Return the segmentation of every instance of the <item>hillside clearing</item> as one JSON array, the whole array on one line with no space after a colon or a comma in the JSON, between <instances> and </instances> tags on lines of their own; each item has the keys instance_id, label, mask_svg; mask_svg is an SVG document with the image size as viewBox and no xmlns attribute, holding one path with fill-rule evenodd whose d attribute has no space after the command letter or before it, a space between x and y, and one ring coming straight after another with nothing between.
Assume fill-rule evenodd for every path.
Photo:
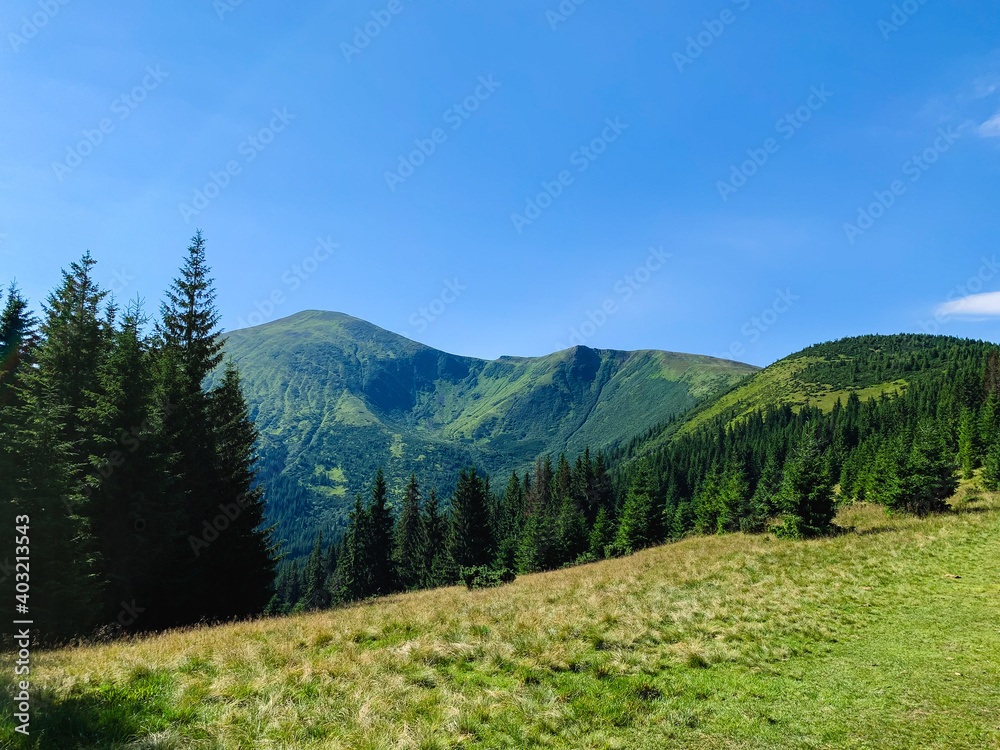
<instances>
[{"instance_id":1,"label":"hillside clearing","mask_svg":"<svg viewBox=\"0 0 1000 750\"><path fill-rule=\"evenodd\" d=\"M183 748L595 748L1000 748L1000 624L1000 496L962 496L951 514L924 520L886 516L880 508L859 505L843 511L838 522L855 530L834 538L798 543L738 535L693 539L619 560L528 577L502 589L475 593L456 588L416 593L331 612L165 634L106 646L71 648L37 655L32 743L19 743L5 705L0 731L2 747L178 749Z\"/></svg>"}]
</instances>

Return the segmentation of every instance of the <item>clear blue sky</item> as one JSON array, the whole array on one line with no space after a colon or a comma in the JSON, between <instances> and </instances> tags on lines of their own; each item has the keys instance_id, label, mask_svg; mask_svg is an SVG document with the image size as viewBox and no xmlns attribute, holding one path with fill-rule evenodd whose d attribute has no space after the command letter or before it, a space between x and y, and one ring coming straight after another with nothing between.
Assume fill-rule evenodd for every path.
<instances>
[{"instance_id":1,"label":"clear blue sky","mask_svg":"<svg viewBox=\"0 0 1000 750\"><path fill-rule=\"evenodd\" d=\"M717 0L713 2L511 0L486 4L453 0L271 3L254 0L182 0L168 4L10 0L0 15L0 282L15 277L36 307L63 267L89 248L99 261L100 280L156 305L196 227L206 232L226 328L253 321L257 303L275 319L307 308L343 311L449 351L477 356L538 355L581 341L596 347L722 353L762 365L817 341L861 333L920 331L937 311L950 313L940 330L957 335L1000 340L1000 303L994 295L955 302L955 297L1000 290L1000 200L1000 17L994 0L881 2L869 0ZM870 222L858 212L878 200L892 204Z\"/></svg>"}]
</instances>

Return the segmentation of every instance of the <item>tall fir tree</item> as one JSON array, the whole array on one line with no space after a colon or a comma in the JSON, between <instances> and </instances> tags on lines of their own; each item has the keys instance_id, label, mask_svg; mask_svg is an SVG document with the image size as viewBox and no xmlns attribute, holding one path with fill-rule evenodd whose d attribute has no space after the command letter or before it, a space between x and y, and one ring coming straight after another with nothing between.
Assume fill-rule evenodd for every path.
<instances>
[{"instance_id":1,"label":"tall fir tree","mask_svg":"<svg viewBox=\"0 0 1000 750\"><path fill-rule=\"evenodd\" d=\"M642 460L637 468L627 495L622 515L619 524L616 544L621 550L630 552L640 550L651 546L659 541L657 530L659 518L656 512L656 489L652 469L647 460Z\"/></svg>"},{"instance_id":2,"label":"tall fir tree","mask_svg":"<svg viewBox=\"0 0 1000 750\"><path fill-rule=\"evenodd\" d=\"M371 579L371 590L368 595L380 596L394 592L398 589L393 562L394 521L389 503L388 490L383 470L379 467L373 486L371 503L368 510L369 540L370 549L368 554Z\"/></svg>"},{"instance_id":3,"label":"tall fir tree","mask_svg":"<svg viewBox=\"0 0 1000 750\"><path fill-rule=\"evenodd\" d=\"M974 477L979 452L978 441L980 426L975 412L970 407L964 407L961 413L959 425L959 461L963 479L970 480Z\"/></svg>"},{"instance_id":4,"label":"tall fir tree","mask_svg":"<svg viewBox=\"0 0 1000 750\"><path fill-rule=\"evenodd\" d=\"M209 397L202 387L206 379L222 361L222 342L219 329L220 315L215 305L216 294L206 259L205 241L200 231L193 237L179 275L167 290L157 330L159 340L158 391L169 406L163 420L164 439L176 459L172 471L171 501L177 533L172 539L164 540L172 565L161 573L162 601L170 603L170 618L178 623L196 621L202 617L205 604L225 595L219 588L229 582L225 579L227 565L217 544L210 542L206 548L197 543L216 536L213 521L219 515L218 500L223 491L216 460L215 430L211 428Z\"/></svg>"},{"instance_id":5,"label":"tall fir tree","mask_svg":"<svg viewBox=\"0 0 1000 750\"><path fill-rule=\"evenodd\" d=\"M456 569L487 565L492 561L495 550L491 536L488 509L488 485L484 478L478 474L475 468L460 471L452 503L452 509L447 542L447 555Z\"/></svg>"},{"instance_id":6,"label":"tall fir tree","mask_svg":"<svg viewBox=\"0 0 1000 750\"><path fill-rule=\"evenodd\" d=\"M779 496L779 506L783 513L783 535L795 538L805 538L819 536L829 532L836 510L831 482L827 473L827 467L818 441L812 432L807 432L802 438L794 455L785 467L783 484Z\"/></svg>"},{"instance_id":7,"label":"tall fir tree","mask_svg":"<svg viewBox=\"0 0 1000 750\"><path fill-rule=\"evenodd\" d=\"M330 594L327 588L327 581L326 558L323 548L323 535L320 531L314 544L313 549L306 564L305 573L305 591L303 599L303 608L307 610L316 610L326 608L330 603Z\"/></svg>"},{"instance_id":8,"label":"tall fir tree","mask_svg":"<svg viewBox=\"0 0 1000 750\"><path fill-rule=\"evenodd\" d=\"M415 475L411 474L405 492L401 510L396 525L394 558L399 586L405 590L413 590L421 586L424 568L422 545L421 500L419 485Z\"/></svg>"},{"instance_id":9,"label":"tall fir tree","mask_svg":"<svg viewBox=\"0 0 1000 750\"><path fill-rule=\"evenodd\" d=\"M446 532L445 519L442 515L436 490L432 489L421 518L422 522L422 531L421 548L423 564L422 586L426 588L433 588L449 583L445 578L445 546Z\"/></svg>"},{"instance_id":10,"label":"tall fir tree","mask_svg":"<svg viewBox=\"0 0 1000 750\"><path fill-rule=\"evenodd\" d=\"M220 493L217 509L228 521L217 542L216 566L212 574L217 582L217 592L214 599L217 616L222 619L246 617L261 611L272 596L278 546L273 537L274 527L267 525L264 490L257 482L257 446L259 436L243 394L239 373L234 364L227 361L220 385L210 393L208 414L214 435L215 461L214 469ZM318 606L326 606L325 594L320 593Z\"/></svg>"},{"instance_id":11,"label":"tall fir tree","mask_svg":"<svg viewBox=\"0 0 1000 750\"><path fill-rule=\"evenodd\" d=\"M906 474L900 499L892 506L894 510L900 510L920 515L947 510L946 500L954 494L959 484L953 459L949 455L939 426L930 421L924 421L917 428L908 461Z\"/></svg>"}]
</instances>

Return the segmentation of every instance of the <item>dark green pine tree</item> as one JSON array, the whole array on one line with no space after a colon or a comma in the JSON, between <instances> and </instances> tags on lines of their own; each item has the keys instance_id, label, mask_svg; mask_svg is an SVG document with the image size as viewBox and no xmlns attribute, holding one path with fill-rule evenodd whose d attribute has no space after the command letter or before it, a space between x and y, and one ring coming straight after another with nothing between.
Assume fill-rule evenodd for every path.
<instances>
[{"instance_id":1,"label":"dark green pine tree","mask_svg":"<svg viewBox=\"0 0 1000 750\"><path fill-rule=\"evenodd\" d=\"M702 534L713 534L718 533L720 513L720 500L722 489L722 478L717 464L713 464L711 468L702 481L694 501L695 529Z\"/></svg>"},{"instance_id":2,"label":"dark green pine tree","mask_svg":"<svg viewBox=\"0 0 1000 750\"><path fill-rule=\"evenodd\" d=\"M680 539L690 532L694 530L697 522L696 513L696 509L693 503L682 498L678 503L676 512L670 528L671 537L674 539Z\"/></svg>"},{"instance_id":3,"label":"dark green pine tree","mask_svg":"<svg viewBox=\"0 0 1000 750\"><path fill-rule=\"evenodd\" d=\"M323 548L323 535L320 531L314 544L313 549L306 564L305 573L305 591L303 599L303 608L310 611L322 609L328 607L330 603L330 598L327 586L326 558Z\"/></svg>"},{"instance_id":4,"label":"dark green pine tree","mask_svg":"<svg viewBox=\"0 0 1000 750\"><path fill-rule=\"evenodd\" d=\"M717 529L719 533L733 532L740 529L741 521L748 514L749 494L749 486L743 461L734 457L729 463L720 483L718 502L719 512L717 522Z\"/></svg>"},{"instance_id":5,"label":"dark green pine tree","mask_svg":"<svg viewBox=\"0 0 1000 750\"><path fill-rule=\"evenodd\" d=\"M369 556L370 549L369 516L360 493L356 495L354 507L350 514L348 526L343 538L340 557L338 561L336 573L331 584L334 602L341 603L356 601L370 596L373 589Z\"/></svg>"},{"instance_id":6,"label":"dark green pine tree","mask_svg":"<svg viewBox=\"0 0 1000 750\"><path fill-rule=\"evenodd\" d=\"M176 533L165 507L169 482L169 456L164 452L158 429L159 414L153 396L152 352L141 330L146 321L139 303L135 301L114 334L111 350L99 369L100 388L95 410L101 429L96 439L91 475L98 480L89 486L91 526L96 540L100 573L104 586L104 621L114 623L119 614L128 607L146 612L157 609L159 575L171 564L160 541ZM145 618L130 618L121 618L130 628L140 629L152 622Z\"/></svg>"},{"instance_id":7,"label":"dark green pine tree","mask_svg":"<svg viewBox=\"0 0 1000 750\"><path fill-rule=\"evenodd\" d=\"M657 494L652 469L647 460L643 459L638 464L630 485L618 529L616 544L622 552L630 552L644 549L658 542L657 526L656 499Z\"/></svg>"},{"instance_id":8,"label":"dark green pine tree","mask_svg":"<svg viewBox=\"0 0 1000 750\"><path fill-rule=\"evenodd\" d=\"M802 438L794 455L786 466L778 504L783 513L784 524L782 535L794 538L806 538L829 534L836 511L831 483L827 471L827 466L818 441L811 432L807 432Z\"/></svg>"},{"instance_id":9,"label":"dark green pine tree","mask_svg":"<svg viewBox=\"0 0 1000 750\"><path fill-rule=\"evenodd\" d=\"M762 533L767 527L768 521L776 515L777 509L776 499L780 490L782 481L782 475L780 462L776 453L772 450L769 454L756 489L750 501L747 517L742 521L742 529L748 533Z\"/></svg>"},{"instance_id":10,"label":"dark green pine tree","mask_svg":"<svg viewBox=\"0 0 1000 750\"><path fill-rule=\"evenodd\" d=\"M61 438L60 410L34 398L24 385L32 369L32 354L36 323L19 291L12 284L0 318L0 521L13 537L17 527L26 525L31 544L31 591L24 601L42 639L62 639L82 633L98 622L99 594L88 549L81 544L86 528L84 521L72 513L73 493L78 486L70 451ZM14 607L16 578L12 573L0 577L0 595ZM4 565L12 565L13 547L6 547Z\"/></svg>"},{"instance_id":11,"label":"dark green pine tree","mask_svg":"<svg viewBox=\"0 0 1000 750\"><path fill-rule=\"evenodd\" d=\"M980 425L975 412L968 407L964 407L961 412L958 435L959 443L959 461L963 479L970 480L975 476L979 451L978 441Z\"/></svg>"},{"instance_id":12,"label":"dark green pine tree","mask_svg":"<svg viewBox=\"0 0 1000 750\"><path fill-rule=\"evenodd\" d=\"M599 511L589 538L590 555L599 560L606 556L608 548L614 544L617 535L617 531L608 509L602 507Z\"/></svg>"},{"instance_id":13,"label":"dark green pine tree","mask_svg":"<svg viewBox=\"0 0 1000 750\"><path fill-rule=\"evenodd\" d=\"M553 483L553 498L557 512L556 518L557 550L557 566L572 562L587 551L589 541L584 514L579 502L576 482L565 454L561 454Z\"/></svg>"},{"instance_id":14,"label":"dark green pine tree","mask_svg":"<svg viewBox=\"0 0 1000 750\"><path fill-rule=\"evenodd\" d=\"M218 553L215 557L216 567L213 573L219 589L214 601L217 616L222 619L241 618L261 612L272 595L278 549L273 537L273 527L266 526L264 490L256 481L258 432L250 417L237 368L228 361L220 385L210 393L208 414L214 434L215 460L214 470L220 490L218 512L229 521L216 543ZM328 602L322 592L316 592L318 606L327 606Z\"/></svg>"},{"instance_id":15,"label":"dark green pine tree","mask_svg":"<svg viewBox=\"0 0 1000 750\"><path fill-rule=\"evenodd\" d=\"M864 469L858 483L864 488L858 493L867 501L884 505L888 508L895 508L905 502L903 481L907 470L906 464L909 444L909 436L904 434L896 434L885 438L873 448L873 460L869 466Z\"/></svg>"},{"instance_id":16,"label":"dark green pine tree","mask_svg":"<svg viewBox=\"0 0 1000 750\"><path fill-rule=\"evenodd\" d=\"M504 494L496 505L493 526L497 549L497 553L494 568L516 571L518 550L523 529L525 512L524 503L525 495L523 485L515 470L513 471Z\"/></svg>"},{"instance_id":17,"label":"dark green pine tree","mask_svg":"<svg viewBox=\"0 0 1000 750\"><path fill-rule=\"evenodd\" d=\"M373 487L371 504L368 510L369 536L369 560L372 590L367 595L380 596L390 594L398 589L393 562L394 521L388 498L388 491L383 471L380 466L377 473Z\"/></svg>"},{"instance_id":18,"label":"dark green pine tree","mask_svg":"<svg viewBox=\"0 0 1000 750\"><path fill-rule=\"evenodd\" d=\"M295 609L299 608L303 594L302 578L297 560L294 560L289 569L289 574L287 596L287 611L291 611Z\"/></svg>"},{"instance_id":19,"label":"dark green pine tree","mask_svg":"<svg viewBox=\"0 0 1000 750\"><path fill-rule=\"evenodd\" d=\"M979 442L981 449L981 455L984 459L989 453L995 439L1000 430L1000 391L990 391L980 416L979 435Z\"/></svg>"},{"instance_id":20,"label":"dark green pine tree","mask_svg":"<svg viewBox=\"0 0 1000 750\"><path fill-rule=\"evenodd\" d=\"M421 549L423 565L423 572L421 585L426 588L434 588L451 583L445 579L446 568L445 559L446 524L440 509L436 490L432 489L422 515L422 530Z\"/></svg>"},{"instance_id":21,"label":"dark green pine tree","mask_svg":"<svg viewBox=\"0 0 1000 750\"><path fill-rule=\"evenodd\" d=\"M32 366L21 373L27 394L29 444L34 446L35 454L20 452L29 474L25 485L29 498L24 499L34 506L32 540L47 540L33 546L33 561L39 561L32 577L43 582L49 574L52 596L47 615L34 618L41 629L64 634L85 632L101 617L100 580L96 557L97 551L90 524L92 509L89 496L103 477L93 472L91 460L98 453L99 435L106 426L99 424L98 400L101 364L110 349L112 311L104 309L105 292L91 279L95 262L88 254L63 273L63 282L47 299L38 345L31 349ZM52 565L52 571L42 572L44 565ZM44 590L33 587L35 593L41 595Z\"/></svg>"},{"instance_id":22,"label":"dark green pine tree","mask_svg":"<svg viewBox=\"0 0 1000 750\"><path fill-rule=\"evenodd\" d=\"M402 507L396 525L394 558L399 586L405 590L414 590L420 587L422 583L424 565L422 545L421 502L420 488L415 475L411 474L404 496Z\"/></svg>"},{"instance_id":23,"label":"dark green pine tree","mask_svg":"<svg viewBox=\"0 0 1000 750\"><path fill-rule=\"evenodd\" d=\"M986 490L992 492L1000 492L1000 429L986 443L988 447L982 474L983 485Z\"/></svg>"},{"instance_id":24,"label":"dark green pine tree","mask_svg":"<svg viewBox=\"0 0 1000 750\"><path fill-rule=\"evenodd\" d=\"M83 477L89 470L90 457L96 454L95 438L101 426L95 422L101 364L110 349L114 311L105 310L104 303L107 294L91 277L96 262L87 252L79 262L72 263L69 271L62 271L62 284L48 297L40 330L41 341L33 353L34 363L31 386L38 400L61 410L59 433L62 440L67 443Z\"/></svg>"},{"instance_id":25,"label":"dark green pine tree","mask_svg":"<svg viewBox=\"0 0 1000 750\"><path fill-rule=\"evenodd\" d=\"M452 509L447 541L447 553L449 560L457 571L463 568L488 565L492 560L495 552L490 530L488 506L488 486L484 478L479 475L475 468L460 471L455 492L452 501Z\"/></svg>"},{"instance_id":26,"label":"dark green pine tree","mask_svg":"<svg viewBox=\"0 0 1000 750\"><path fill-rule=\"evenodd\" d=\"M920 515L947 510L947 501L957 490L959 482L956 476L954 462L949 454L939 426L928 420L921 423L916 430L913 445L909 456L900 499L890 508Z\"/></svg>"},{"instance_id":27,"label":"dark green pine tree","mask_svg":"<svg viewBox=\"0 0 1000 750\"><path fill-rule=\"evenodd\" d=\"M553 476L550 457L537 459L533 478L525 480L528 487L525 494L525 523L520 542L517 559L519 572L524 574L555 568L558 554L558 541L555 526L555 512L552 496Z\"/></svg>"},{"instance_id":28,"label":"dark green pine tree","mask_svg":"<svg viewBox=\"0 0 1000 750\"><path fill-rule=\"evenodd\" d=\"M209 397L201 385L222 361L219 315L215 303L216 296L206 259L204 239L199 231L193 238L179 276L168 289L157 330L160 341L158 369L158 390L167 405L163 423L164 438L175 457L170 506L176 517L177 537L163 541L172 564L162 572L161 607L167 611L165 625L193 622L204 617L206 608L211 610L217 597L226 596L220 587L232 584L223 576L228 567L215 540L221 532L214 528L213 520L219 516L219 498L224 495L217 469L215 431L211 424ZM204 547L198 540L209 542Z\"/></svg>"}]
</instances>

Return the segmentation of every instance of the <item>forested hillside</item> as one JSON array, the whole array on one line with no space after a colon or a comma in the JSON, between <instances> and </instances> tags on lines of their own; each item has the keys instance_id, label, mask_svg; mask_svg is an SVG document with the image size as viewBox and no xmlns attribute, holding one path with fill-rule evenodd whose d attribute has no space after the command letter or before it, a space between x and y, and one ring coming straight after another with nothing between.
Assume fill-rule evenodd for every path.
<instances>
[{"instance_id":1,"label":"forested hillside","mask_svg":"<svg viewBox=\"0 0 1000 750\"><path fill-rule=\"evenodd\" d=\"M691 531L705 532L764 529L772 519L788 512L788 471L808 452L816 493L835 491L841 500L866 499L894 509L922 513L941 510L955 483L957 468L968 479L983 465L985 481L992 489L1000 479L1000 362L995 344L944 337L904 335L860 337L817 345L772 366L708 405L635 441L616 456L633 487L651 479L656 493L651 523L659 540Z\"/></svg>"},{"instance_id":2,"label":"forested hillside","mask_svg":"<svg viewBox=\"0 0 1000 750\"><path fill-rule=\"evenodd\" d=\"M259 614L271 597L277 552L270 530L263 525L264 493L255 483L255 430L244 403L238 372L228 365L209 391L201 385L221 361L214 293L201 234L195 237L153 325L138 302L121 310L95 281L95 260L88 254L63 273L62 281L45 302L39 321L14 284L3 296L0 330L0 524L16 547L5 547L4 571L12 570L15 554L22 568L0 578L0 595L45 639L156 628Z\"/></svg>"},{"instance_id":3,"label":"forested hillside","mask_svg":"<svg viewBox=\"0 0 1000 750\"><path fill-rule=\"evenodd\" d=\"M335 538L344 532L355 493L369 491L376 470L383 467L390 492L401 496L407 476L414 472L426 488L436 488L446 504L461 469L471 466L495 478L531 468L539 455L607 449L737 383L757 368L714 358L657 351L622 352L578 347L540 358L505 357L493 362L443 353L342 313L308 311L264 325L227 334L225 352L239 367L251 414L261 435L261 480L268 491L268 518L278 524L277 535L286 542L285 551L292 556L307 555L318 529Z\"/></svg>"}]
</instances>

